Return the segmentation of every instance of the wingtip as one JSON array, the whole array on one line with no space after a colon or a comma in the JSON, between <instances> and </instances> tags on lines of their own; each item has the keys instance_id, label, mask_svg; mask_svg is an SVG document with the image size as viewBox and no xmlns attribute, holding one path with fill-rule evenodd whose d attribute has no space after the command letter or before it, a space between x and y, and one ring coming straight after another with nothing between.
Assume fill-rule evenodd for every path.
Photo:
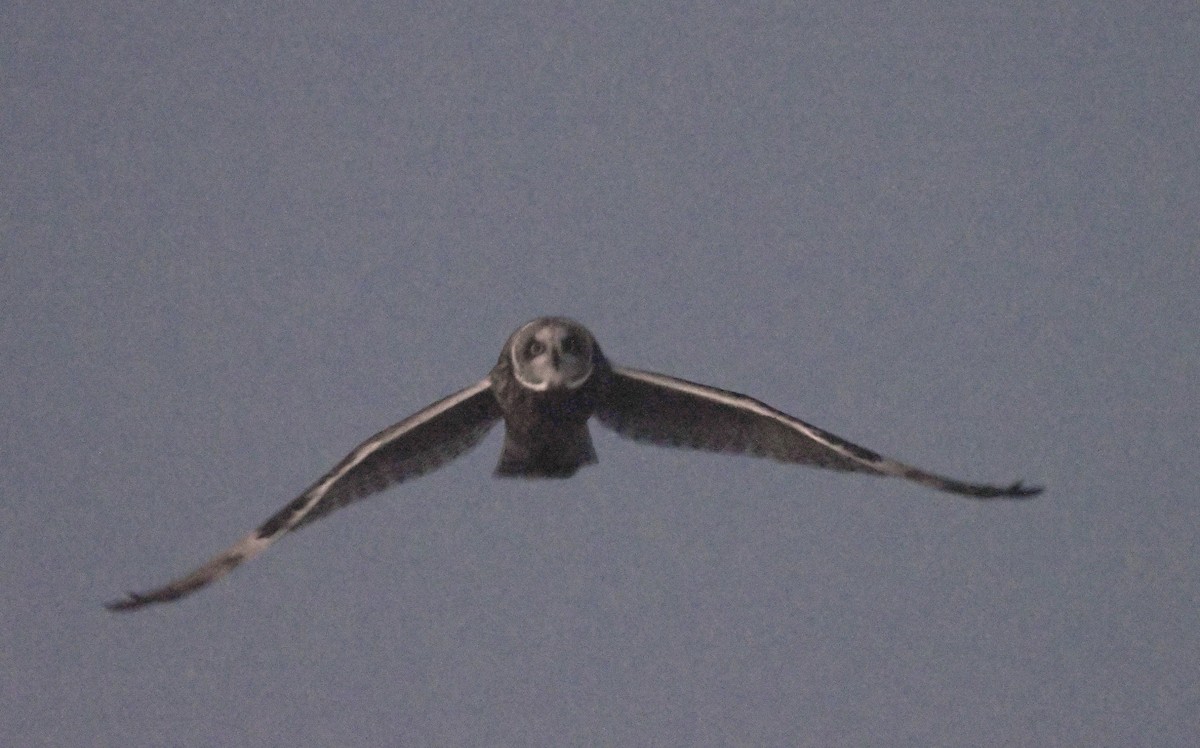
<instances>
[{"instance_id":1,"label":"wingtip","mask_svg":"<svg viewBox=\"0 0 1200 748\"><path fill-rule=\"evenodd\" d=\"M1041 486L1026 486L1023 481L1018 480L1006 489L1002 495L1007 497L1018 498L1032 498L1042 493L1045 487Z\"/></svg>"},{"instance_id":2,"label":"wingtip","mask_svg":"<svg viewBox=\"0 0 1200 748\"><path fill-rule=\"evenodd\" d=\"M119 612L134 610L149 604L152 600L133 592L128 592L126 597L104 603L104 607L110 611Z\"/></svg>"}]
</instances>

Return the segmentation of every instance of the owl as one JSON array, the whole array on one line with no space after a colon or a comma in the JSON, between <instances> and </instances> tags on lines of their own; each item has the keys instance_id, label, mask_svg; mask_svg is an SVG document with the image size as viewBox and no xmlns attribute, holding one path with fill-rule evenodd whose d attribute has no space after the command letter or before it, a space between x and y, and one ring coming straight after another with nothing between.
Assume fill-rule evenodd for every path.
<instances>
[{"instance_id":1,"label":"owl","mask_svg":"<svg viewBox=\"0 0 1200 748\"><path fill-rule=\"evenodd\" d=\"M485 378L434 403L366 440L300 495L243 538L189 574L145 593L132 593L106 606L121 611L181 598L213 582L288 533L350 503L440 467L475 446L497 422L504 421L504 442L495 473L499 477L566 478L597 459L587 424L591 418L624 437L653 444L766 457L783 462L903 478L937 489L978 499L1033 497L1042 489L1017 483L1000 486L963 482L892 460L742 394L652 372L616 366L609 363L591 333L579 323L563 317L540 317L521 326L506 340L496 365Z\"/></svg>"}]
</instances>

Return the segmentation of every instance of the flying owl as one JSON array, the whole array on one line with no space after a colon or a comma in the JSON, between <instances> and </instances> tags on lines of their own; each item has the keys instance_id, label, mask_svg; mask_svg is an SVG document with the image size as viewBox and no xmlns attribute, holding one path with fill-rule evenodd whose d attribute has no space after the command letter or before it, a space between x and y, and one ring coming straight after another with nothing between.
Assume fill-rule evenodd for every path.
<instances>
[{"instance_id":1,"label":"flying owl","mask_svg":"<svg viewBox=\"0 0 1200 748\"><path fill-rule=\"evenodd\" d=\"M106 605L113 610L130 610L183 597L213 582L290 532L352 502L440 467L475 446L500 419L505 423L505 439L495 474L502 477L565 478L597 460L587 424L592 417L621 436L654 444L767 457L783 462L905 478L937 489L979 499L1032 497L1043 489L1016 482L1006 487L962 482L892 460L782 412L748 396L661 374L611 365L589 331L576 321L560 317L542 317L524 324L507 339L497 363L486 378L436 402L366 440L304 492L246 536L191 573L145 593L134 593Z\"/></svg>"}]
</instances>

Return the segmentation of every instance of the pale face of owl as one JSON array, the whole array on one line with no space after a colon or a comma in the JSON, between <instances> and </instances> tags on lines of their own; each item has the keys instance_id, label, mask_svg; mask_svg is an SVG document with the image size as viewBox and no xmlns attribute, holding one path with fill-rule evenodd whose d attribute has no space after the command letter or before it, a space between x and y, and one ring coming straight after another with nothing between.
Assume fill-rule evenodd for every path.
<instances>
[{"instance_id":1,"label":"pale face of owl","mask_svg":"<svg viewBox=\"0 0 1200 748\"><path fill-rule=\"evenodd\" d=\"M576 322L562 318L541 318L526 324L513 335L509 350L514 376L521 386L532 391L573 390L584 384L592 373L594 342L589 332Z\"/></svg>"}]
</instances>

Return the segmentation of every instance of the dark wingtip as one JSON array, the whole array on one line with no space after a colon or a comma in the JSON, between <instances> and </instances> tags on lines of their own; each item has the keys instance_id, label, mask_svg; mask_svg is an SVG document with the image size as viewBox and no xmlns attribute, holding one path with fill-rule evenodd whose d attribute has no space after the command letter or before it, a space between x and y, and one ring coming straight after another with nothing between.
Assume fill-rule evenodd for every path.
<instances>
[{"instance_id":1,"label":"dark wingtip","mask_svg":"<svg viewBox=\"0 0 1200 748\"><path fill-rule=\"evenodd\" d=\"M997 495L1001 496L1015 498L1032 498L1042 493L1044 489L1042 486L1027 486L1021 481L1017 481L1005 489L1001 493Z\"/></svg>"},{"instance_id":2,"label":"dark wingtip","mask_svg":"<svg viewBox=\"0 0 1200 748\"><path fill-rule=\"evenodd\" d=\"M118 612L133 610L144 606L154 601L134 592L129 592L125 598L104 603L106 609L111 611Z\"/></svg>"}]
</instances>

